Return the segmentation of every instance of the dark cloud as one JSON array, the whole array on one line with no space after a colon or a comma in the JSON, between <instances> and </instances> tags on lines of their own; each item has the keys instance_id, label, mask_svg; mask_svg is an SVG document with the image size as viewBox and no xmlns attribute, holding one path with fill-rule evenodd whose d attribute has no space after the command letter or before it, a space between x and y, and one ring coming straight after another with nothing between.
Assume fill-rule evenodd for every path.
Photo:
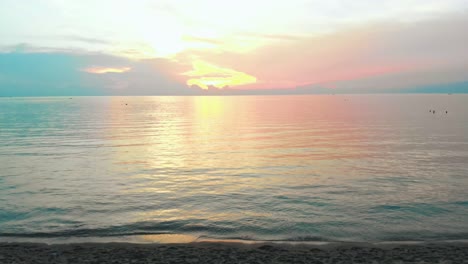
<instances>
[{"instance_id":1,"label":"dark cloud","mask_svg":"<svg viewBox=\"0 0 468 264\"><path fill-rule=\"evenodd\" d=\"M127 60L125 65L132 68L132 70L122 73L92 74L88 73L83 77L83 81L88 85L93 85L99 88L105 95L189 95L198 93L198 89L191 89L184 84L170 78L164 72L163 67L166 62L163 60L153 60L131 61ZM89 58L89 61L100 62L100 66L113 67L123 66L122 62L118 58L101 55L97 57L96 56Z\"/></svg>"},{"instance_id":2,"label":"dark cloud","mask_svg":"<svg viewBox=\"0 0 468 264\"><path fill-rule=\"evenodd\" d=\"M40 96L63 95L99 95L100 91L89 86L85 86L81 83L79 74L77 74L76 69L84 65L80 59L67 54L47 53L0 53L0 96Z\"/></svg>"},{"instance_id":3,"label":"dark cloud","mask_svg":"<svg viewBox=\"0 0 468 264\"><path fill-rule=\"evenodd\" d=\"M196 93L199 89L192 89L179 82L168 77L163 71L166 61L162 60L154 60L132 61L124 58L102 54L41 53L33 53L14 52L10 53L0 53L0 96L38 96L67 95L187 95ZM85 72L84 69L95 66L113 68L124 67L131 67L131 71L123 73L94 74Z\"/></svg>"}]
</instances>

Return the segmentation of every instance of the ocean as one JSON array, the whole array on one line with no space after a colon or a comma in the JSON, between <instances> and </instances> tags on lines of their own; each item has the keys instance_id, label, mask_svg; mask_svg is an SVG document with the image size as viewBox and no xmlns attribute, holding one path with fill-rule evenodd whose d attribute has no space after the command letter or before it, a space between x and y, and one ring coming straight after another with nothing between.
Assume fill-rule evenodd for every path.
<instances>
[{"instance_id":1,"label":"ocean","mask_svg":"<svg viewBox=\"0 0 468 264\"><path fill-rule=\"evenodd\" d=\"M421 241L468 239L468 95L363 95L152 97L48 97L0 98L0 241L12 241L18 238L51 239L77 239L168 234L188 235L199 238L287 241Z\"/></svg>"}]
</instances>

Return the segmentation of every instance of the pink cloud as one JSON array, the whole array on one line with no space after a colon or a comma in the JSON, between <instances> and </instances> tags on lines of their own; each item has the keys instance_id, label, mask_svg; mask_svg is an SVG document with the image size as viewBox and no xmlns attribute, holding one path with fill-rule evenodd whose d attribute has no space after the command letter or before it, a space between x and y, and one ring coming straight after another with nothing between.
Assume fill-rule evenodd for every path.
<instances>
[{"instance_id":1,"label":"pink cloud","mask_svg":"<svg viewBox=\"0 0 468 264\"><path fill-rule=\"evenodd\" d=\"M463 16L454 16L414 23L383 23L378 25L355 27L344 31L326 35L304 38L292 38L287 41L271 41L269 45L264 46L248 53L237 53L231 52L217 53L206 51L189 51L185 54L180 54L181 61L193 54L204 60L222 67L230 68L247 73L257 78L257 83L234 88L243 89L289 88L311 84L327 84L338 83L342 86L345 81L364 79L379 76L391 76L402 74L408 79L412 78L412 73L433 72L435 68L443 73L443 68L450 69L464 67L468 58L468 35L462 34L468 27L468 19ZM390 80L387 86L397 85Z\"/></svg>"}]
</instances>

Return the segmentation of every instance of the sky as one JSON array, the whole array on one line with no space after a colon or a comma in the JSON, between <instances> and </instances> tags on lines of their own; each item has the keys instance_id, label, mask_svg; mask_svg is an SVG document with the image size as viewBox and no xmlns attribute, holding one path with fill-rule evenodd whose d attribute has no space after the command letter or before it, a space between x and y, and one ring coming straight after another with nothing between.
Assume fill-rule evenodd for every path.
<instances>
[{"instance_id":1,"label":"sky","mask_svg":"<svg viewBox=\"0 0 468 264\"><path fill-rule=\"evenodd\" d=\"M274 1L255 0L222 1L208 0L37 0L33 1L1 0L0 8L0 96L99 95L187 95L210 94L289 94L330 93L427 93L468 92L468 0L280 0Z\"/></svg>"}]
</instances>

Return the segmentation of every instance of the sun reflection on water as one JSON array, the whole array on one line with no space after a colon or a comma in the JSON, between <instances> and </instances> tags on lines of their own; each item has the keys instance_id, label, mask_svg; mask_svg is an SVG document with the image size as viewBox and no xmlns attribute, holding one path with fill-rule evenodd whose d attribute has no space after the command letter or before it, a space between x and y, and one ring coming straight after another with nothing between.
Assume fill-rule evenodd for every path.
<instances>
[{"instance_id":1,"label":"sun reflection on water","mask_svg":"<svg viewBox=\"0 0 468 264\"><path fill-rule=\"evenodd\" d=\"M214 97L112 97L43 100L39 99L9 99L3 102L9 112L28 114L28 119L17 121L15 115L4 114L5 134L0 157L5 165L2 180L3 202L7 217L26 217L20 221L4 221L0 223L4 229L27 233L36 225L50 233L65 230L111 235L169 233L200 234L222 237L287 238L311 234L326 237L336 233L336 238L380 238L391 232L405 235L408 229L455 234L466 227L466 210L464 181L467 170L463 159L466 155L466 117L458 113L466 110L466 98L449 97L454 114L435 116L424 111L415 111L425 105L440 103L441 96L330 96ZM22 107L28 102L34 112ZM34 214L24 214L26 209Z\"/></svg>"}]
</instances>

